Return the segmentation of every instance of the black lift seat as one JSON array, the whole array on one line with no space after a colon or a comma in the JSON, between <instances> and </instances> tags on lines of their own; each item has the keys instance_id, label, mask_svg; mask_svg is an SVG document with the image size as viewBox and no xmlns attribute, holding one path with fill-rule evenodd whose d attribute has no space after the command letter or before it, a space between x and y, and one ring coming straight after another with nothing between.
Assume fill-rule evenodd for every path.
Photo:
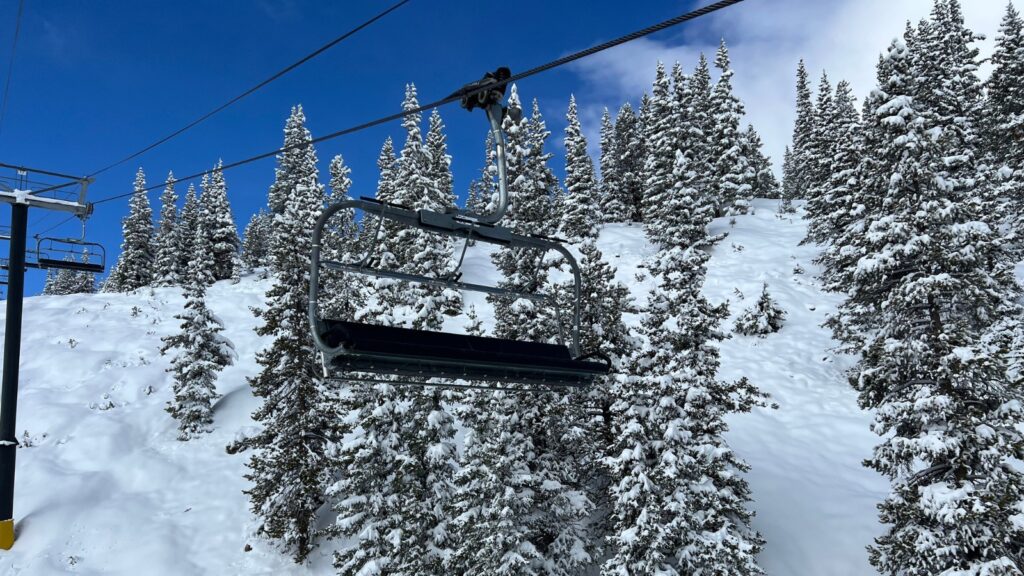
<instances>
[{"instance_id":1,"label":"black lift seat","mask_svg":"<svg viewBox=\"0 0 1024 576\"><path fill-rule=\"evenodd\" d=\"M567 346L438 332L433 332L333 320L323 320L323 339L330 347L341 347L339 354L330 360L333 367L340 370L415 377L459 378L469 380L572 386L586 386L598 377L609 373L610 366L607 362L573 359Z\"/></svg>"},{"instance_id":2,"label":"black lift seat","mask_svg":"<svg viewBox=\"0 0 1024 576\"><path fill-rule=\"evenodd\" d=\"M78 271L101 273L105 270L103 264L86 263L70 260L62 260L46 258L38 258L38 264L40 268L47 269L64 269Z\"/></svg>"}]
</instances>

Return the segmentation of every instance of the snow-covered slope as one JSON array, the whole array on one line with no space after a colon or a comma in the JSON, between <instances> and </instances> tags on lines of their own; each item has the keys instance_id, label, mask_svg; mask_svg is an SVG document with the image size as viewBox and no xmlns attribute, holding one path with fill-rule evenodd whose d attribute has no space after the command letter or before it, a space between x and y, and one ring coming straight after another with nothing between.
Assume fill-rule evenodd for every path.
<instances>
[{"instance_id":1,"label":"snow-covered slope","mask_svg":"<svg viewBox=\"0 0 1024 576\"><path fill-rule=\"evenodd\" d=\"M235 343L240 359L219 376L215 432L187 443L177 441L174 422L163 410L171 392L166 358L159 356L160 337L175 331L183 300L176 289L159 289L132 294L29 298L26 304L18 430L24 447L19 449L15 512L19 535L14 550L0 554L0 574L330 574L330 546L315 552L311 565L297 566L251 535L244 466L248 454L227 455L223 447L253 424L249 415L258 404L245 381L258 370L252 357L263 343L252 331L255 321L248 307L261 305L268 282L246 277L240 284L219 283L209 291L209 305L226 323L225 335ZM713 232L728 231L730 236L714 248L705 291L714 302L729 300L733 318L758 298L762 281L790 316L781 332L763 339L737 336L723 342L723 378L746 376L770 394L780 407L732 417L729 441L753 467L749 475L757 512L755 524L769 542L760 561L770 575L806 576L872 574L863 549L878 531L874 505L884 495L885 481L860 465L875 441L842 373L851 359L833 357L828 332L819 326L838 299L820 292L814 279L813 248L797 246L805 231L802 221L776 219L774 202L758 201L755 215L738 217L734 228L724 219L715 222ZM604 229L599 246L641 303L650 284L637 278L641 258L650 253L640 227L616 225ZM481 246L466 256L468 280L486 280L494 273ZM473 294L485 321L489 312ZM798 263L806 273L793 274Z\"/></svg>"}]
</instances>

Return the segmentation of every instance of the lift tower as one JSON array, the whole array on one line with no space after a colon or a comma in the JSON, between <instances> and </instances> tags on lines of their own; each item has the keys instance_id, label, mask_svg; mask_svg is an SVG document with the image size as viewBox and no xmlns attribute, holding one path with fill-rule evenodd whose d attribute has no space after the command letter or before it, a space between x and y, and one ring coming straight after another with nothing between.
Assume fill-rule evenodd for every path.
<instances>
[{"instance_id":1,"label":"lift tower","mask_svg":"<svg viewBox=\"0 0 1024 576\"><path fill-rule=\"evenodd\" d=\"M39 268L38 262L26 262L26 239L29 207L65 212L84 219L92 212L92 205L85 202L86 191L92 179L0 163L0 169L14 171L15 176L0 176L0 203L11 204L11 221L9 235L9 256L5 266L7 270L7 294L2 373L2 384L0 388L0 548L7 550L14 545L13 505L16 451L18 444L16 433L16 420L25 270L29 267Z\"/></svg>"}]
</instances>

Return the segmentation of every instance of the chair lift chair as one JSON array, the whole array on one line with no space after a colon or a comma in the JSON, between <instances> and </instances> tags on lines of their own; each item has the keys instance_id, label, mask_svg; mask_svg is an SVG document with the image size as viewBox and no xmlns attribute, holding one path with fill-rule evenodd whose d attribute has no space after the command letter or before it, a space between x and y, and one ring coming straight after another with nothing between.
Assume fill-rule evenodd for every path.
<instances>
[{"instance_id":1,"label":"chair lift chair","mask_svg":"<svg viewBox=\"0 0 1024 576\"><path fill-rule=\"evenodd\" d=\"M577 261L560 240L537 235L521 235L498 225L508 206L505 143L501 122L506 111L501 104L510 71L503 67L457 92L465 109L482 108L486 113L494 139L497 159L499 202L493 214L477 214L453 207L443 213L426 210L415 210L369 198L339 202L326 208L315 226L312 242L309 307L308 312L315 344L322 354L326 376L358 381L512 390L528 387L584 387L610 372L611 360L599 353L580 353L580 305L581 275ZM456 274L433 278L374 267L373 245L359 262L338 262L321 260L321 240L329 218L345 209L357 209L378 218L371 242L378 242L383 219L441 235L506 247L558 252L570 265L574 278L572 327L570 344L553 344L383 326L319 317L320 267L353 273L485 293L512 298L523 298L556 304L550 296L458 281ZM464 383L438 384L436 378Z\"/></svg>"}]
</instances>

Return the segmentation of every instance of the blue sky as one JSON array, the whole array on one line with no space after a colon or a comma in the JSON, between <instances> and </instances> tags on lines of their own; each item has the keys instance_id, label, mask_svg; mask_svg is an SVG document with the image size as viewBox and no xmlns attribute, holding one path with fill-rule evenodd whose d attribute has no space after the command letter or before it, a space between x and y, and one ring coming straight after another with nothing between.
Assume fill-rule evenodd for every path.
<instances>
[{"instance_id":1,"label":"blue sky","mask_svg":"<svg viewBox=\"0 0 1024 576\"><path fill-rule=\"evenodd\" d=\"M7 112L0 136L0 161L86 175L171 132L387 6L392 2L319 2L315 0L82 2L77 0L26 0ZM314 137L398 110L406 82L416 83L422 102L440 97L502 64L518 71L689 10L707 2L523 1L516 3L413 0L400 10L180 137L99 177L89 191L93 199L129 191L137 168L143 166L150 184L162 183L170 169L180 176L211 167L220 158L228 162L281 146L283 124L292 105L302 103ZM601 108L636 99L649 84L655 60L680 60L690 68L698 50L713 50L723 35L733 48L738 90L773 156L784 146L791 115L792 71L799 57L808 56L812 74L824 66L851 80L861 96L869 89L874 57L906 19L925 16L928 0L750 0L744 4L584 62L523 81L518 88L524 99L538 98L552 134L553 166L561 172L561 135L569 93L577 94L588 134L595 135ZM396 123L318 145L324 181L329 158L341 152L353 170L354 194L372 194L376 179L375 158L387 134L401 141L401 127ZM483 162L484 117L449 106L441 111L447 125L457 192L462 193ZM241 227L265 201L275 162L270 159L226 173L236 223ZM116 258L127 201L99 205L89 224L89 236L107 246L110 264ZM966 7L969 22L991 33L1005 4L1000 0L971 0ZM17 0L0 1L0 64L8 61ZM42 230L61 219L34 210L29 232ZM40 290L43 273L29 272L29 293ZM79 233L73 222L52 233L70 235ZM0 223L9 221L9 208L2 207Z\"/></svg>"}]
</instances>

